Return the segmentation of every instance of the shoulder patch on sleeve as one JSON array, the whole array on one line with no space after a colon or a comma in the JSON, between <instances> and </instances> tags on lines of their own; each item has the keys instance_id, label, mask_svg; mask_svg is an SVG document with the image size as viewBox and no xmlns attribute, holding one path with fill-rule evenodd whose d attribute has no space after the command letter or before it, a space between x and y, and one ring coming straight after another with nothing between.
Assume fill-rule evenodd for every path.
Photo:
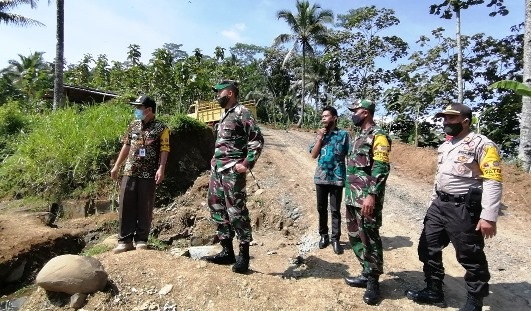
<instances>
[{"instance_id":1,"label":"shoulder patch on sleeve","mask_svg":"<svg viewBox=\"0 0 531 311\"><path fill-rule=\"evenodd\" d=\"M389 163L390 144L388 140L386 135L382 135L378 134L374 136L373 149L373 159L377 161L386 162L384 163Z\"/></svg>"},{"instance_id":2,"label":"shoulder patch on sleeve","mask_svg":"<svg viewBox=\"0 0 531 311\"><path fill-rule=\"evenodd\" d=\"M480 163L480 169L482 172L482 177L486 179L496 180L497 181L502 182L501 165L501 159L498 151L496 147L491 145L485 146L483 151L484 155L481 159Z\"/></svg>"}]
</instances>

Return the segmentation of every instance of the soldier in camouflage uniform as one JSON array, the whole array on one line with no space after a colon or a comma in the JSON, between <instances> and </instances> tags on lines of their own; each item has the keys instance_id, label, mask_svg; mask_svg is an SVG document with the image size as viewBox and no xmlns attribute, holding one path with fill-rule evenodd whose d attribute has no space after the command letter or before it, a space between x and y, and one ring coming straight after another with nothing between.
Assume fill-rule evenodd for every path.
<instances>
[{"instance_id":1,"label":"soldier in camouflage uniform","mask_svg":"<svg viewBox=\"0 0 531 311\"><path fill-rule=\"evenodd\" d=\"M382 224L382 212L385 190L385 184L390 171L389 156L391 145L391 139L385 131L374 123L373 119L375 108L375 104L368 100L363 99L356 102L348 108L353 112L352 120L355 126L360 127L360 131L353 139L347 160L347 175L345 187L345 194L347 229L351 246L362 267L362 274L356 277L346 277L345 282L350 286L366 288L363 298L364 302L370 305L378 304L380 298L379 283L379 277L383 272L383 254L382 243L379 230Z\"/></svg>"},{"instance_id":2,"label":"soldier in camouflage uniform","mask_svg":"<svg viewBox=\"0 0 531 311\"><path fill-rule=\"evenodd\" d=\"M419 258L422 263L427 287L421 290L406 290L406 297L420 304L431 304L445 307L443 287L444 269L442 259L442 250L451 242L455 249L458 262L466 269L465 279L467 292L467 300L461 311L481 311L483 304L483 298L489 294L489 283L490 275L484 249L485 244L484 239L493 237L496 233L496 222L501 204L502 188L501 160L497 146L489 138L471 131L472 111L468 106L455 102L434 116L443 118L444 132L451 137L438 148L438 163L433 194L424 221L424 227L419 240L418 251Z\"/></svg>"},{"instance_id":3,"label":"soldier in camouflage uniform","mask_svg":"<svg viewBox=\"0 0 531 311\"><path fill-rule=\"evenodd\" d=\"M126 134L123 139L123 145L117 160L111 171L111 176L114 180L118 180L118 174L121 164L126 160L120 189L119 208L119 231L118 244L113 252L118 253L134 249L133 241L136 243L136 249L147 249L147 242L150 229L155 198L155 187L164 180L165 167L170 149L169 140L169 129L160 121L155 119L156 104L149 96L141 96L131 104L135 106L135 119L130 125Z\"/></svg>"},{"instance_id":4,"label":"soldier in camouflage uniform","mask_svg":"<svg viewBox=\"0 0 531 311\"><path fill-rule=\"evenodd\" d=\"M217 225L217 235L223 248L221 252L215 255L203 257L203 259L216 264L234 264L232 270L237 273L244 273L248 271L249 265L249 244L252 240L251 224L248 210L246 206L246 172L252 169L260 155L264 144L264 139L250 111L238 102L238 96L239 90L237 82L230 80L224 80L214 86L213 90L217 92L219 105L225 110L218 125L214 155L211 162L211 174L208 192L208 204L212 219ZM235 234L239 241L239 257L235 257L232 242Z\"/></svg>"}]
</instances>

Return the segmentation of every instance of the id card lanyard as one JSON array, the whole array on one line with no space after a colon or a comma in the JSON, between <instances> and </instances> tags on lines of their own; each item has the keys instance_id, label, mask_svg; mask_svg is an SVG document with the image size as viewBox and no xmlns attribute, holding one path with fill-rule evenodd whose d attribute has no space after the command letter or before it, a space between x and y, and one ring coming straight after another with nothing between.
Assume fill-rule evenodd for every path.
<instances>
[{"instance_id":1,"label":"id card lanyard","mask_svg":"<svg viewBox=\"0 0 531 311\"><path fill-rule=\"evenodd\" d=\"M141 130L142 144L140 149L139 150L139 157L144 157L146 156L145 141L145 134L143 130Z\"/></svg>"}]
</instances>

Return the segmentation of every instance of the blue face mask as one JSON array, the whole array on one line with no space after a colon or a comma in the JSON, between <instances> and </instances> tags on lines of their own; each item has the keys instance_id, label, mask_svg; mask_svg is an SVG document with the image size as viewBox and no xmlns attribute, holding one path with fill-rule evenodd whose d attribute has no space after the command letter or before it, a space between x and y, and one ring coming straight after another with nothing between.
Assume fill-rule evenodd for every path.
<instances>
[{"instance_id":1,"label":"blue face mask","mask_svg":"<svg viewBox=\"0 0 531 311\"><path fill-rule=\"evenodd\" d=\"M143 110L139 109L135 109L134 113L136 121L137 120L144 120L145 117L144 112Z\"/></svg>"}]
</instances>

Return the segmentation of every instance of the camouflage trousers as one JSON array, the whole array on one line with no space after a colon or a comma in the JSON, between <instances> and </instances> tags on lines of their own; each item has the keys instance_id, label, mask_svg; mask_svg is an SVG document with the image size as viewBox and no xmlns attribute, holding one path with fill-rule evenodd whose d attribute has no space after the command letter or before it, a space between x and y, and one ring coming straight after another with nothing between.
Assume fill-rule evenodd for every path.
<instances>
[{"instance_id":1,"label":"camouflage trousers","mask_svg":"<svg viewBox=\"0 0 531 311\"><path fill-rule=\"evenodd\" d=\"M246 206L246 173L235 173L232 168L222 172L218 172L211 170L208 192L208 205L212 219L217 225L217 229L216 234L220 240L227 239L231 239L236 235L240 242L252 242L252 233L250 221L249 212Z\"/></svg>"},{"instance_id":2,"label":"camouflage trousers","mask_svg":"<svg viewBox=\"0 0 531 311\"><path fill-rule=\"evenodd\" d=\"M374 211L372 219L361 215L361 207L357 207L350 205L346 205L346 216L347 230L351 246L354 253L358 259L362 267L362 273L368 275L381 275L383 272L383 254L382 241L379 232L382 221L382 206L376 205Z\"/></svg>"}]
</instances>

